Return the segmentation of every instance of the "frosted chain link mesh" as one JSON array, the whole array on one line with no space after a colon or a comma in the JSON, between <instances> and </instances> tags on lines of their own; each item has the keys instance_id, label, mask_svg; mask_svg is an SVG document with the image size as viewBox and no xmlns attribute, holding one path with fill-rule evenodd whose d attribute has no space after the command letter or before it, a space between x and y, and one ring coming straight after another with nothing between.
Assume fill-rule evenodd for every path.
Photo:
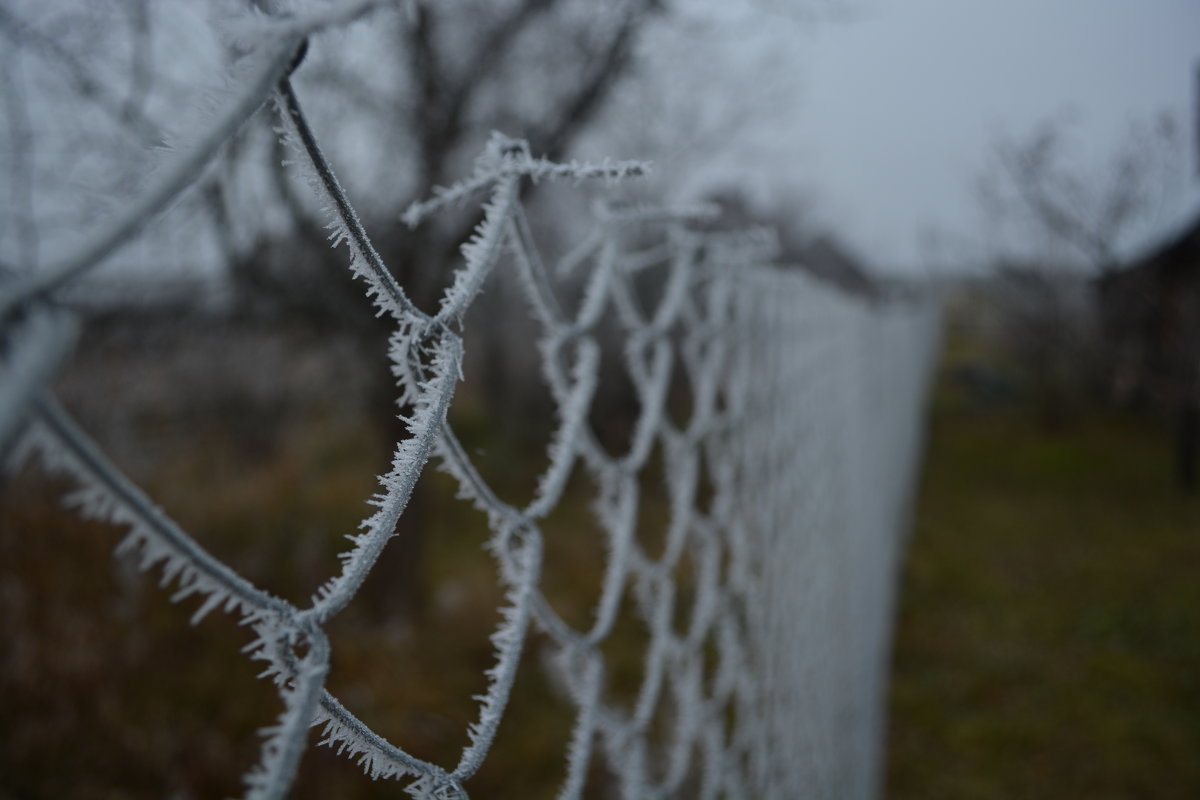
<instances>
[{"instance_id":1,"label":"frosted chain link mesh","mask_svg":"<svg viewBox=\"0 0 1200 800\"><path fill-rule=\"evenodd\" d=\"M264 662L285 706L277 724L265 730L260 763L246 775L247 798L285 796L314 725L325 744L358 761L371 778L401 778L414 798L462 798L500 730L517 670L539 668L520 653L535 629L553 642L549 676L576 707L560 798L583 797L590 768L603 762L623 798L863 798L876 796L894 576L918 457L922 409L936 338L936 315L928 304L905 302L868 306L773 266L762 233L698 233L689 215L610 205L597 210L596 229L551 272L541 260L520 200L521 182L540 178L618 178L641 171L638 164L564 165L533 159L521 143L495 136L472 178L409 210L410 224L485 192L482 221L436 314L414 307L375 253L323 156L285 77L276 84L284 137L327 207L336 244L344 243L378 310L395 321L390 354L409 428L373 501L376 508L341 557L342 567L304 608L272 596L230 570L174 524L103 455L44 390L68 348L73 322L52 300L50 291L94 265L118 244L84 250L41 272L8 276L0 290L5 325L0 398L0 445L19 438L16 456L35 449L46 466L78 481L66 502L84 514L128 528L121 546L178 588L173 598L199 597L195 621L216 608L239 616L255 633L249 656ZM417 480L431 458L458 480L461 497L485 513L499 580L507 592L486 691L457 765L429 764L377 735L324 689L330 651L322 627L351 601L390 537ZM503 261L515 267L541 329L541 367L559 414L547 461L533 497L520 507L500 501L446 423L463 356L460 321L494 266ZM590 628L572 628L541 592L542 522L557 506L572 475L585 475L594 489L593 513L608 542L602 589ZM639 413L627 451L612 455L600 442L588 418L598 388L602 324L615 319L623 338L624 366L635 392ZM642 682L633 703L618 703L607 690L603 644L630 599L649 633ZM671 509L663 532L639 530L639 503L657 451ZM673 375L683 375L691 411L682 422L667 409ZM634 275L661 272L661 299L645 308ZM169 195L187 187L179 172L168 170L148 194ZM579 302L565 303L561 277L587 272ZM658 242L634 249L629 227L658 228ZM279 46L265 60L264 74L278 80ZM229 104L248 114L256 106L238 94ZM214 136L237 129L219 116ZM645 544L651 532L664 544L653 554ZM677 580L687 559L688 586ZM202 136L196 149L216 149Z\"/></svg>"}]
</instances>

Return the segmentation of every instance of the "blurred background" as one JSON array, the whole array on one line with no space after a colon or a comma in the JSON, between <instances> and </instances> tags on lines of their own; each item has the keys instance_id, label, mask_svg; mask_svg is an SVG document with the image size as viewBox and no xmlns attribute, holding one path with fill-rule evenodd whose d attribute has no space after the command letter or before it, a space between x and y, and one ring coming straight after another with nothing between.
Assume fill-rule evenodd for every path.
<instances>
[{"instance_id":1,"label":"blurred background","mask_svg":"<svg viewBox=\"0 0 1200 800\"><path fill-rule=\"evenodd\" d=\"M529 140L533 153L557 159L648 159L651 176L619 190L630 198L719 203L727 225L768 224L778 229L784 261L871 303L899 288L939 294L945 307L945 353L932 408L927 459L903 572L891 698L887 795L895 798L1200 797L1200 279L1200 7L1190 0L1010 0L1004 3L873 0L416 0L391 5L315 39L293 80L327 152L382 255L419 306L433 308L476 217L464 210L411 230L398 221L406 205L466 175L492 129ZM304 600L329 573L399 435L384 327L326 239L325 217L312 192L286 167L273 108L264 108L230 143L194 189L66 296L86 325L55 391L115 460L190 532L252 580L291 600ZM215 615L193 629L153 582L110 553L120 534L59 509L61 485L30 469L5 478L0 509L0 798L203 797L234 793L278 702L239 653L245 631ZM163 151L195 136L227 89L227 75L261 25L235 0L0 0L0 266L13 271L51 262L138 192ZM439 762L455 758L490 661L499 598L479 516L457 501L448 477L429 471L380 566L333 631L338 653L330 687L382 733ZM466 378L452 408L454 424L498 489L527 497L543 458L552 404L538 374L536 331L516 287L496 276L468 317ZM552 796L558 783L571 709L527 669L494 752L471 788L480 797ZM593 538L573 536L548 555L547 592L565 612L586 619L602 553ZM570 249L596 189L536 187L528 197L548 259ZM306 755L296 796L395 796L395 784L372 785L349 763L317 748ZM616 362L592 422L616 443L627 437L634 409ZM641 642L632 630L613 643L616 686L636 686ZM592 526L582 485L547 524L573 530Z\"/></svg>"}]
</instances>

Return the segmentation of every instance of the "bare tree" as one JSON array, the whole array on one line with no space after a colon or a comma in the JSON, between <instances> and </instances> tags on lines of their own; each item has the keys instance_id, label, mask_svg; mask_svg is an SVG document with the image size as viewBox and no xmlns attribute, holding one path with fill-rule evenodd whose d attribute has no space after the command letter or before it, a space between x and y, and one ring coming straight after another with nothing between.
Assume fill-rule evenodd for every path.
<instances>
[{"instance_id":1,"label":"bare tree","mask_svg":"<svg viewBox=\"0 0 1200 800\"><path fill-rule=\"evenodd\" d=\"M369 63L350 63L338 53L310 53L293 80L349 190L363 200L383 256L419 306L434 297L448 262L476 220L462 215L404 231L397 225L400 210L461 176L490 131L497 128L528 140L535 154L561 158L632 66L633 45L650 18L661 9L657 0L630 0L601 4L569 0L514 0L502 2L471 1L448 4L412 3L408 14L378 15L370 29L352 31L355 47L370 55ZM357 290L328 280L343 271L329 269L327 248L309 247L322 237L317 209L308 207L308 192L297 192L286 172L278 171L270 181L295 221L293 230L305 243L306 281L297 281L295 253L269 259L252 236L237 260L239 285L251 300L262 294L296 303L307 313L316 311L305 298L321 297L320 306L333 313L339 326L347 320L335 298L360 304ZM214 220L235 218L251 194L245 186L233 186L211 199L229 207L214 211ZM262 163L262 148L276 147L272 136L251 134L241 156ZM386 176L376 166L387 163Z\"/></svg>"},{"instance_id":2,"label":"bare tree","mask_svg":"<svg viewBox=\"0 0 1200 800\"><path fill-rule=\"evenodd\" d=\"M448 264L476 221L470 214L444 215L412 231L398 220L405 205L462 176L491 130L498 128L530 141L533 152L553 158L564 155L635 63L634 44L651 19L663 11L659 0L457 0L453 3L380 4L364 21L316 42L291 74L294 87L334 166L361 210L386 263L418 305L429 306L449 272ZM187 114L204 114L202 93L194 89L242 57L236 26L255 22L243 5L132 2L48 6L25 0L0 4L4 162L3 254L0 258L14 270L34 270L58 237L83 228L134 191L156 146L186 132ZM387 331L367 311L361 287L351 284L341 254L328 247L321 208L288 170L268 112L240 131L186 202L201 213L184 214L196 245L173 249L167 269L189 257L227 260L238 306L245 315L286 315L354 339L367 358L386 349ZM385 370L369 391L380 424L396 420L395 390ZM411 543L405 563L416 570L418 541ZM187 90L172 80L183 73Z\"/></svg>"},{"instance_id":3,"label":"bare tree","mask_svg":"<svg viewBox=\"0 0 1200 800\"><path fill-rule=\"evenodd\" d=\"M980 177L978 188L982 207L992 225L998 227L998 242L1007 261L1025 261L1049 258L1085 269L1098 276L1121 266L1123 252L1138 239L1152 233L1181 192L1182 131L1179 121L1165 110L1147 120L1135 120L1114 149L1106 156L1090 159L1083 155L1080 143L1072 140L1068 119L1062 116L1041 121L1023 136L998 140L992 162Z\"/></svg>"},{"instance_id":4,"label":"bare tree","mask_svg":"<svg viewBox=\"0 0 1200 800\"><path fill-rule=\"evenodd\" d=\"M356 68L340 53L311 52L292 78L336 169L345 176L349 191L364 201L365 220L384 262L417 305L429 309L452 272L450 265L478 219L468 214L441 215L410 229L399 222L404 207L462 176L490 132L497 128L528 140L534 154L561 158L633 66L633 44L651 17L660 11L658 0L635 0L598 4L582 0L470 0L451 4L412 3L407 14L377 15L371 30L349 32L372 59ZM353 284L341 262L343 255L329 249L319 211L283 166L276 167L268 182L293 219L289 238L263 237L232 258L233 273L243 307L256 314L264 304L356 338L361 352L383 354L388 336L373 315L365 314L361 287ZM417 491L397 533L405 545L390 549L382 568L397 577L381 587L397 594L379 604L419 611L426 498ZM239 217L255 187L227 183L210 196L217 231ZM244 137L236 173L246 175L245 161L281 165L286 155L266 131ZM369 386L369 405L378 421L397 425L394 386L385 371ZM510 402L503 393L526 392L539 384L535 372L495 386L494 402ZM504 342L493 335L472 343L483 361L512 358L496 351ZM387 163L387 181L381 184L377 164ZM267 160L261 150L276 147ZM489 303L505 295L492 292Z\"/></svg>"},{"instance_id":5,"label":"bare tree","mask_svg":"<svg viewBox=\"0 0 1200 800\"><path fill-rule=\"evenodd\" d=\"M1132 123L1122 141L1105 157L1089 160L1071 139L1065 119L1044 120L1023 137L1001 140L979 186L982 206L1000 237L999 274L1005 283L1011 346L1031 376L1050 421L1059 421L1088 382L1110 399L1127 400L1139 395L1177 419L1178 474L1182 477L1195 472L1197 397L1196 363L1200 363L1200 344L1186 310L1199 300L1193 279L1163 281L1163 256L1147 244L1158 242L1184 194L1186 169L1182 126L1173 115L1165 112ZM1162 252L1183 251L1192 240L1186 232Z\"/></svg>"},{"instance_id":6,"label":"bare tree","mask_svg":"<svg viewBox=\"0 0 1200 800\"><path fill-rule=\"evenodd\" d=\"M412 231L398 221L403 208L466 173L471 159L494 128L528 140L534 154L558 159L568 154L646 54L638 42L655 20L669 20L679 9L663 0L457 0L445 3L381 3L362 20L315 42L290 75L296 94L389 268L417 305L428 308L451 271L447 267L476 221L470 214L442 214ZM40 229L69 230L90 214L104 213L78 200L76 167L103 173L88 197L98 205L116 205L144 173L148 149L180 133L183 108L199 105L196 76L235 63L242 54L237 36L221 36L220 25L242 25L251 1L207 5L178 0L124 4L116 14L108 3L56 5L12 0L0 7L0 34L6 41L5 61L21 60L21 69L4 69L7 105L34 112L27 123L20 113L8 113L10 219L46 222L50 209L61 217ZM167 268L189 258L225 262L238 312L258 317L284 315L357 342L355 350L382 361L387 331L370 315L339 254L326 241L322 211L289 171L269 113L261 113L232 140L189 198L191 245L166 247L145 260L170 259ZM36 224L10 224L4 251L18 261L34 261L44 240ZM395 389L384 371L369 391L380 424L396 421ZM420 542L409 543L406 562L396 568L415 576ZM28 131L59 127L36 148ZM58 188L39 180L39 165L62 153L65 157L42 171ZM801 0L793 5L826 5L839 0ZM416 577L393 585L417 586ZM213 22L206 13L234 19Z\"/></svg>"}]
</instances>

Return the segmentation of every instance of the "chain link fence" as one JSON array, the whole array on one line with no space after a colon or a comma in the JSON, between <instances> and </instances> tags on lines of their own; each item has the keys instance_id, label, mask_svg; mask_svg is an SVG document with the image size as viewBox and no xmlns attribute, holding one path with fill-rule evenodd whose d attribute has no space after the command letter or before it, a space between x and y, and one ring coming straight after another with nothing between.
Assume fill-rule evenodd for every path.
<instances>
[{"instance_id":1,"label":"chain link fence","mask_svg":"<svg viewBox=\"0 0 1200 800\"><path fill-rule=\"evenodd\" d=\"M356 761L373 779L398 779L414 798L465 798L496 737L504 735L505 708L519 670L541 670L576 710L558 797L590 797L589 772L603 768L620 798L877 797L894 582L920 456L923 409L937 342L937 308L920 298L862 302L776 264L768 231L706 232L710 211L602 203L594 209L593 230L555 264L545 262L521 197L534 180L620 181L644 171L640 163L562 164L535 158L522 142L494 135L471 177L410 208L405 220L413 226L451 206L478 206L482 218L436 311L417 308L377 253L318 143L287 76L307 35L361 12L358 6L278 23L240 67L240 79L204 130L174 155L136 199L71 253L34 271L11 270L0 284L3 348L0 364L0 441L14 462L31 453L79 486L64 501L81 513L127 529L119 548L177 587L173 599L195 598L194 622L216 609L237 616L254 633L248 656L261 661L284 706L276 725L264 730L260 761L245 776L247 798L285 797L311 737ZM376 510L350 538L339 568L305 605L279 599L231 570L175 524L115 466L47 392L68 353L77 323L54 295L138 235L157 210L191 186L223 143L268 100L286 123L279 133L328 211L334 247L344 246L377 311L391 320L390 358L407 430L372 502ZM418 479L431 463L454 476L463 502L475 505L506 601L492 639L496 656L457 763L430 764L375 733L325 688L331 649L325 626L351 603L396 529ZM556 411L553 435L536 490L520 504L500 499L447 421L464 358L463 320L492 271L514 269L538 328L537 358ZM590 626L572 626L542 591L544 521L560 504L569 481L586 483L607 556ZM627 445L614 452L592 425L604 352L618 352L637 410ZM642 676L632 700L610 692L604 645L621 615L632 616L645 633ZM664 483L669 509L657 530L648 530L643 498L651 481ZM526 650L535 634L548 643L541 665Z\"/></svg>"}]
</instances>

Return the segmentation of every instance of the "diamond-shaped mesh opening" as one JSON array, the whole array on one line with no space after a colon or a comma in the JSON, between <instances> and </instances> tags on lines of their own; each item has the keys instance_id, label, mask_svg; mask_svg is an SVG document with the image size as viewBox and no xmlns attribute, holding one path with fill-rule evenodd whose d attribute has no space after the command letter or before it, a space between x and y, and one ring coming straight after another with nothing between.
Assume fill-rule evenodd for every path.
<instances>
[{"instance_id":1,"label":"diamond-shaped mesh opening","mask_svg":"<svg viewBox=\"0 0 1200 800\"><path fill-rule=\"evenodd\" d=\"M542 664L553 645L544 636L536 635L530 639L522 658L523 668L518 673L502 726L489 758L471 782L472 792L483 797L510 798L554 798L562 783L564 774L562 744L570 739L577 708L567 699L565 690L547 677L553 669ZM594 769L600 772L595 780L603 779L603 764L597 763Z\"/></svg>"},{"instance_id":2,"label":"diamond-shaped mesh opening","mask_svg":"<svg viewBox=\"0 0 1200 800\"><path fill-rule=\"evenodd\" d=\"M688 362L689 354L688 343L676 337L673 340L675 355L665 403L665 423L679 433L688 431L691 425L699 423L695 416L701 411L703 401L697 398L697 391L704 387L695 385L692 369Z\"/></svg>"},{"instance_id":3,"label":"diamond-shaped mesh opening","mask_svg":"<svg viewBox=\"0 0 1200 800\"><path fill-rule=\"evenodd\" d=\"M653 646L652 633L630 591L626 591L623 596L618 614L612 629L598 648L605 662L605 703L621 714L628 716L633 710L647 677L645 669L647 654Z\"/></svg>"},{"instance_id":4,"label":"diamond-shaped mesh opening","mask_svg":"<svg viewBox=\"0 0 1200 800\"><path fill-rule=\"evenodd\" d=\"M718 478L712 469L714 459L722 461L722 454L713 453L711 448L700 449L696 463L696 473L692 504L694 511L698 518L709 521L719 519L717 504L718 500L721 496L721 486L718 482ZM725 502L729 502L731 498L725 497ZM729 466L722 462L721 467Z\"/></svg>"},{"instance_id":5,"label":"diamond-shaped mesh opening","mask_svg":"<svg viewBox=\"0 0 1200 800\"><path fill-rule=\"evenodd\" d=\"M588 415L590 427L603 451L613 458L620 458L629 452L641 417L645 412L638 389L629 373L622 335L616 323L608 321L596 331L596 338L600 345L600 357L597 369L597 393Z\"/></svg>"},{"instance_id":6,"label":"diamond-shaped mesh opening","mask_svg":"<svg viewBox=\"0 0 1200 800\"><path fill-rule=\"evenodd\" d=\"M695 548L689 546L680 556L677 563L670 573L674 591L675 600L671 624L671 628L675 636L682 639L687 637L698 612L697 577L695 571L697 566Z\"/></svg>"},{"instance_id":7,"label":"diamond-shaped mesh opening","mask_svg":"<svg viewBox=\"0 0 1200 800\"><path fill-rule=\"evenodd\" d=\"M543 538L543 566L540 587L550 607L568 625L578 631L587 631L595 621L597 604L603 592L605 577L604 565L609 561L609 532L598 522L593 506L595 502L595 488L590 478L582 468L577 467L572 472L564 490L562 499L541 523Z\"/></svg>"},{"instance_id":8,"label":"diamond-shaped mesh opening","mask_svg":"<svg viewBox=\"0 0 1200 800\"><path fill-rule=\"evenodd\" d=\"M562 165L532 158L527 144L494 135L470 178L409 209L407 222L446 229L478 217L459 269L427 278L409 271L398 284L368 239L318 146L284 70L297 64L291 34L327 23L300 19L246 62L256 72L204 142L220 143L276 86L283 138L331 214L334 242L351 250L351 268L393 330L390 357L403 420L362 524L272 540L255 558L330 562L295 603L265 591L164 516L45 395L61 322L53 291L102 259L104 248L3 283L6 346L0 366L29 385L0 382L0 422L33 420L28 442L52 470L80 483L79 509L129 531L122 549L202 601L201 612L221 609L241 619L252 640L247 650L273 680L283 712L265 733L258 766L246 776L250 797L288 794L311 727L375 778L401 779L413 796L455 800L491 791L488 758L511 725L543 726L565 748L560 797L801 796L810 787L786 763L802 741L836 762L834 796L859 796L870 781L852 768L873 763L867 737L878 723L864 699L877 690L890 593L881 585L915 444L899 435L917 419L933 327L913 309L871 317L842 297L810 298L811 285L765 266L769 255L753 232L695 232L692 213L606 205L588 220L592 232L538 230L526 216L521 192L530 181L560 177L615 179L641 173L641 165ZM841 343L827 351L793 349L796 315L819 306ZM206 155L193 153L166 171L151 198L176 196ZM808 620L826 650L805 650L788 616L807 598L822 612ZM877 390L884 374L897 400L869 415L866 389ZM820 696L819 735L795 733ZM803 463L819 463L807 491L796 489ZM802 556L819 551L830 570L811 572ZM827 693L808 697L796 685L809 675ZM31 353L36 368L11 369L11 354ZM529 758L531 786L543 786L544 764ZM829 374L810 395L814 363ZM425 535L434 507L440 522L436 536ZM793 424L797 414L810 414L811 429ZM180 485L212 487L190 474ZM287 527L311 522L299 513Z\"/></svg>"},{"instance_id":9,"label":"diamond-shaped mesh opening","mask_svg":"<svg viewBox=\"0 0 1200 800\"><path fill-rule=\"evenodd\" d=\"M518 284L510 254L502 257L465 316L463 379L455 393L447 420L482 477L503 501L522 507L532 499L546 461L546 452L561 421L557 403L543 373L538 327L527 311L528 303ZM562 357L569 373L573 354L568 347ZM495 426L497 415L506 421L503 426Z\"/></svg>"},{"instance_id":10,"label":"diamond-shaped mesh opening","mask_svg":"<svg viewBox=\"0 0 1200 800\"><path fill-rule=\"evenodd\" d=\"M673 508L667 481L669 466L662 444L658 441L651 451L646 463L640 472L638 482L638 492L639 498L636 523L636 541L641 554L651 560L659 560L667 546L673 520Z\"/></svg>"}]
</instances>

